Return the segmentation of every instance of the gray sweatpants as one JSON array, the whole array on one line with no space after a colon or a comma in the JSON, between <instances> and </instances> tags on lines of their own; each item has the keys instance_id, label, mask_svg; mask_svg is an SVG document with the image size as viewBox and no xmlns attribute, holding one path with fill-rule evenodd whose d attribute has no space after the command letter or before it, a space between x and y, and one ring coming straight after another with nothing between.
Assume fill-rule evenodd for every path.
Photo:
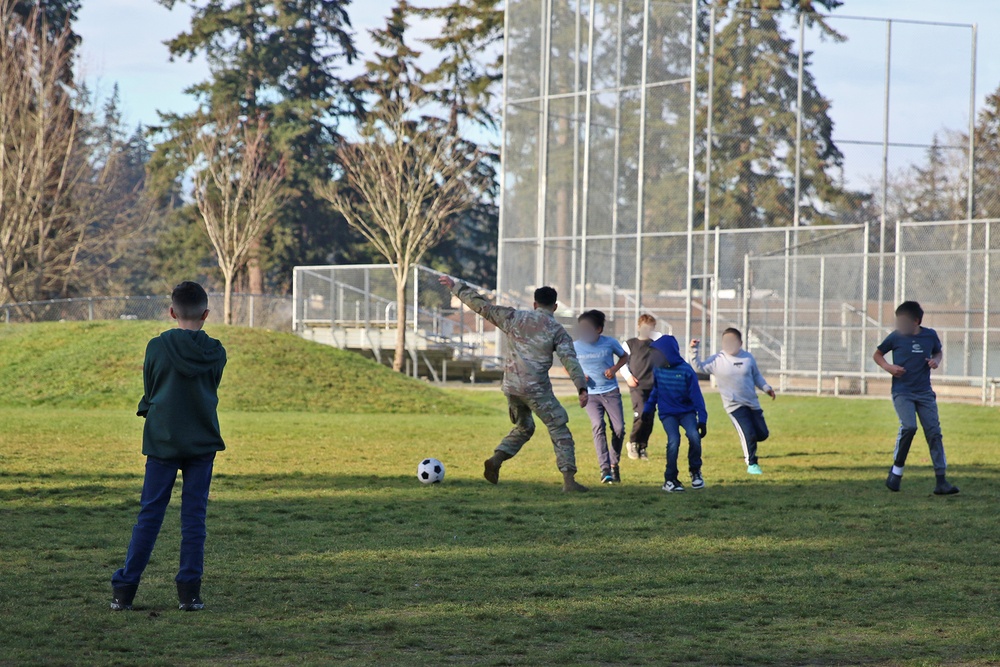
<instances>
[{"instance_id":1,"label":"gray sweatpants","mask_svg":"<svg viewBox=\"0 0 1000 667\"><path fill-rule=\"evenodd\" d=\"M946 460L943 444L935 393L930 391L913 394L899 394L892 397L894 406L900 422L900 426L894 450L894 465L901 469L904 465L917 429L918 418L929 447L931 460L936 474L944 474L946 470Z\"/></svg>"},{"instance_id":2,"label":"gray sweatpants","mask_svg":"<svg viewBox=\"0 0 1000 667\"><path fill-rule=\"evenodd\" d=\"M585 409L591 421L594 442L600 469L604 470L619 465L620 457L625 435L625 427L621 395L617 388L612 391L601 394L591 394ZM612 431L611 447L608 446L605 416L610 420Z\"/></svg>"}]
</instances>

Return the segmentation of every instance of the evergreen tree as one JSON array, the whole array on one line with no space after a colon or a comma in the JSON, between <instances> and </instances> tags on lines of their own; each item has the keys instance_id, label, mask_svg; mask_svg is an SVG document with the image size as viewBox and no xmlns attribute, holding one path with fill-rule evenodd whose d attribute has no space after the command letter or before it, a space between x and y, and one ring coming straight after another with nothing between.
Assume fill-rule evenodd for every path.
<instances>
[{"instance_id":1,"label":"evergreen tree","mask_svg":"<svg viewBox=\"0 0 1000 667\"><path fill-rule=\"evenodd\" d=\"M503 53L502 49L504 22L503 3L498 0L454 0L440 7L414 8L413 12L422 18L442 21L439 35L423 40L431 50L442 55L439 61L424 74L423 87L444 110L450 127L468 136L480 132L494 132L499 129L500 112L498 103L503 74ZM463 275L471 281L489 288L495 287L499 214L497 202L499 195L498 179L499 155L496 146L479 146L486 155L477 166L494 185L474 208L465 213L443 243L428 253L428 263L444 272Z\"/></svg>"},{"instance_id":2,"label":"evergreen tree","mask_svg":"<svg viewBox=\"0 0 1000 667\"><path fill-rule=\"evenodd\" d=\"M287 183L292 204L283 208L273 231L266 237L250 267L249 290L264 289L262 273L270 270L272 287L286 288L291 266L301 263L329 262L352 253L342 218L313 193L311 183L330 178L340 137L337 123L357 112L357 100L339 69L355 60L356 54L347 8L351 0L157 0L168 8L187 3L193 9L190 30L167 42L172 57L207 57L212 78L187 90L199 100L201 110L189 115L163 114L162 140L157 146L151 168L158 193L164 201L175 200L185 166L180 142L210 111L235 106L251 117L265 117L269 124L275 160L284 155L288 166Z\"/></svg>"},{"instance_id":3,"label":"evergreen tree","mask_svg":"<svg viewBox=\"0 0 1000 667\"><path fill-rule=\"evenodd\" d=\"M798 57L793 40L785 34L782 18L803 13L808 23L827 37L842 39L819 15L819 9L833 10L842 4L839 0L715 0L717 31L713 37L704 30L702 39L715 39L713 136L711 190L711 225L725 228L781 226L793 223L795 204L795 152ZM829 115L830 103L820 92L809 68L809 56L806 52L803 79L800 221L802 225L833 221L835 209L844 197L834 175L844 159L833 140L833 123ZM698 72L700 91L708 87L707 69ZM699 127L706 127L706 104L699 105ZM704 161L705 147L703 139L697 149Z\"/></svg>"},{"instance_id":4,"label":"evergreen tree","mask_svg":"<svg viewBox=\"0 0 1000 667\"><path fill-rule=\"evenodd\" d=\"M366 63L365 72L351 83L369 108L381 108L388 103L404 99L424 122L444 126L449 133L467 137L481 130L494 130L498 125L498 114L494 104L502 71L501 53L481 61L483 50L488 53L502 38L503 15L498 3L479 0L468 5L458 0L444 7L421 9L401 0L391 10L384 26L369 31L377 50ZM446 238L426 254L427 263L443 272L460 273L475 282L490 287L495 284L498 213L496 202L498 157L495 146L483 147L466 138L470 148L488 155L474 165L481 179L493 184L473 208L463 213ZM444 22L440 35L424 40L433 52L444 54L426 71L419 63L424 54L411 43L408 32L413 17L436 19Z\"/></svg>"},{"instance_id":5,"label":"evergreen tree","mask_svg":"<svg viewBox=\"0 0 1000 667\"><path fill-rule=\"evenodd\" d=\"M984 107L979 113L974 131L975 145L975 203L974 216L980 218L1000 217L1000 87L986 98Z\"/></svg>"},{"instance_id":6,"label":"evergreen tree","mask_svg":"<svg viewBox=\"0 0 1000 667\"><path fill-rule=\"evenodd\" d=\"M497 129L499 117L496 101L503 75L503 58L502 47L504 23L503 3L499 0L454 0L440 7L414 8L413 12L419 17L442 21L443 25L438 35L424 40L432 50L443 55L439 62L427 72L423 82L437 101L447 109L449 125L457 128L463 119L486 129Z\"/></svg>"}]
</instances>

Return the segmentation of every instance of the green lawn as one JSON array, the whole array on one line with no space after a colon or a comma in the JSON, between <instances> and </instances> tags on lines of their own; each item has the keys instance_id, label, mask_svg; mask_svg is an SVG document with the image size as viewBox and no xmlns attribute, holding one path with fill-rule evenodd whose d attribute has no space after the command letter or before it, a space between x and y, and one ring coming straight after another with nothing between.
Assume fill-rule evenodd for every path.
<instances>
[{"instance_id":1,"label":"green lawn","mask_svg":"<svg viewBox=\"0 0 1000 667\"><path fill-rule=\"evenodd\" d=\"M959 497L931 497L933 480L924 443L915 443L902 494L891 494L882 486L894 434L894 415L888 401L780 397L768 410L773 439L762 447L764 478L744 476L739 444L714 394L707 397L711 413L705 456L706 490L670 496L661 493L663 454L658 444L652 462L623 462L624 485L563 497L550 445L542 432L506 467L497 488L481 480L481 462L509 426L499 393L463 392L445 395L447 402L469 406L474 415L338 414L334 412L223 412L222 423L230 448L218 458L209 514L204 613L176 612L172 579L178 551L178 506L173 504L133 613L108 612L109 576L121 563L137 507L142 467L139 446L141 422L127 410L0 407L0 664L174 665L215 664L515 665L1000 664L1000 453L997 449L997 411L964 404L941 407L946 445ZM586 415L576 407L571 412L583 482L593 482L597 474ZM415 480L415 467L423 456L437 456L448 466L445 484L427 487Z\"/></svg>"}]
</instances>

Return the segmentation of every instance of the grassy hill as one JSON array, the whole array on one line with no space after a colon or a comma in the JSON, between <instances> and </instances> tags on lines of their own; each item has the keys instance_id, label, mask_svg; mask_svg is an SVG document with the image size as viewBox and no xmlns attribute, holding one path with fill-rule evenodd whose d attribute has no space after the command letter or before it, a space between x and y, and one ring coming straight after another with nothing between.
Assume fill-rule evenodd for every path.
<instances>
[{"instance_id":1,"label":"grassy hill","mask_svg":"<svg viewBox=\"0 0 1000 667\"><path fill-rule=\"evenodd\" d=\"M467 411L480 412L484 409L426 384L400 375L357 355L303 340L293 335L262 330L214 325L205 330L225 344L229 359L220 393L220 406L223 410L286 411L300 410L361 413L430 413L451 414ZM169 326L161 322L61 322L0 326L0 405L21 406L47 405L68 408L133 408L142 394L141 370L146 342Z\"/></svg>"}]
</instances>

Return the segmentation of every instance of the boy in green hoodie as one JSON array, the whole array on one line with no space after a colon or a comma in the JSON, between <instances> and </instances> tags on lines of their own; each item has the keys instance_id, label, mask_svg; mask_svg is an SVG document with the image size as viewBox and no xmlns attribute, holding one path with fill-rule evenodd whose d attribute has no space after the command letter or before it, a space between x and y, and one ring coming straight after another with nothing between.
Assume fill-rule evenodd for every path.
<instances>
[{"instance_id":1,"label":"boy in green hoodie","mask_svg":"<svg viewBox=\"0 0 1000 667\"><path fill-rule=\"evenodd\" d=\"M128 549L124 566L112 576L113 595L111 610L130 610L142 574L149 560L169 502L178 471L182 473L180 568L176 580L180 610L193 611L205 608L200 596L204 556L206 510L215 454L225 448L220 432L217 411L217 391L227 359L225 350L219 341L201 331L208 314L208 297L201 285L186 280L173 289L170 316L177 320L178 327L163 333L148 343L143 368L144 391L136 414L145 418L142 452L147 458L139 512Z\"/></svg>"}]
</instances>

